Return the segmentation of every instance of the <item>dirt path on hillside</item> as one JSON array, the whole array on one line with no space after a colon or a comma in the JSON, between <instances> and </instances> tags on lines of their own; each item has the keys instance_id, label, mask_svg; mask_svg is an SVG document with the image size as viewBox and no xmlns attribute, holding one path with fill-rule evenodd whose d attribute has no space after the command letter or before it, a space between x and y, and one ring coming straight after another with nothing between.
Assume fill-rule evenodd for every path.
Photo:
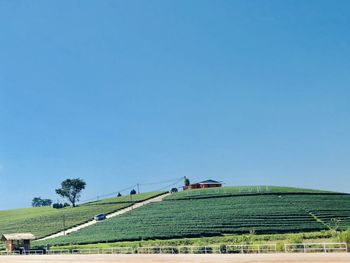
<instances>
[{"instance_id":1,"label":"dirt path on hillside","mask_svg":"<svg viewBox=\"0 0 350 263\"><path fill-rule=\"evenodd\" d=\"M150 203L163 201L162 200L167 196L171 194L170 193L166 193L166 194L161 195L147 200L136 203L135 204L131 206L117 211L106 216L107 218L106 220L120 215L141 207ZM86 223L80 225L52 235L46 237L38 240L45 240L55 238L57 237L66 235L80 230L87 227L104 221L97 221L93 220Z\"/></svg>"},{"instance_id":2,"label":"dirt path on hillside","mask_svg":"<svg viewBox=\"0 0 350 263\"><path fill-rule=\"evenodd\" d=\"M221 262L226 263L230 262L241 263L298 263L302 262L309 263L350 263L350 253L335 253L331 254L321 253L319 254L262 254L226 255L157 255L79 255L62 255L24 256L0 256L0 263L38 263L42 262L55 263L64 263L68 262L73 263L87 263L91 262L102 263L120 262L127 263L177 263L181 262L210 263L214 263Z\"/></svg>"}]
</instances>

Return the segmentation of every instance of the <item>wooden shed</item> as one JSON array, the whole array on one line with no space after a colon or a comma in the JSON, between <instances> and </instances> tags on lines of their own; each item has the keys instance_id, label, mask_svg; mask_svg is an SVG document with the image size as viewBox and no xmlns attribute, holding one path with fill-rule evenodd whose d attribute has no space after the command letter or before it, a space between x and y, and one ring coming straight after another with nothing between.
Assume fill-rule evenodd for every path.
<instances>
[{"instance_id":1,"label":"wooden shed","mask_svg":"<svg viewBox=\"0 0 350 263\"><path fill-rule=\"evenodd\" d=\"M6 246L6 250L9 252L12 252L20 250L29 250L30 248L30 242L35 239L35 236L33 234L29 233L15 233L13 234L3 234L1 238L1 241L5 242Z\"/></svg>"}]
</instances>

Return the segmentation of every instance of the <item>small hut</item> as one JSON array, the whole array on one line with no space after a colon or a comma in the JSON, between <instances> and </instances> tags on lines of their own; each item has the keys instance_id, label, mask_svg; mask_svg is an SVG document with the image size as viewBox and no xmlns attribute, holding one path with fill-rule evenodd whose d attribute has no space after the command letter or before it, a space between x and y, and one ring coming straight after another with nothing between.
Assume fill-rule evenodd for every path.
<instances>
[{"instance_id":1,"label":"small hut","mask_svg":"<svg viewBox=\"0 0 350 263\"><path fill-rule=\"evenodd\" d=\"M29 233L17 233L13 234L3 234L1 238L1 241L5 242L6 246L6 250L9 252L12 252L20 250L30 250L30 242L35 239L35 236L33 234Z\"/></svg>"}]
</instances>

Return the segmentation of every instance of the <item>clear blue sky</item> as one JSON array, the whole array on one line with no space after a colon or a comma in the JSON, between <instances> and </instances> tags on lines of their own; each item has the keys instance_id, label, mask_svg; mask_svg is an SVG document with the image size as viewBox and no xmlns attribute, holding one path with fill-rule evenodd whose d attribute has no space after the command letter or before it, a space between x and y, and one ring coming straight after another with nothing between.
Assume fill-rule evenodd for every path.
<instances>
[{"instance_id":1,"label":"clear blue sky","mask_svg":"<svg viewBox=\"0 0 350 263\"><path fill-rule=\"evenodd\" d=\"M188 1L97 1L26 1L0 0L0 209L29 206L33 196L57 199L54 190L63 179L79 177L87 180L87 188L81 199L116 191L138 182L145 183L187 176L193 181L211 178L223 181L229 185L277 185L298 186L350 192L350 2L310 0L277 1ZM151 190L151 185L140 190Z\"/></svg>"}]
</instances>

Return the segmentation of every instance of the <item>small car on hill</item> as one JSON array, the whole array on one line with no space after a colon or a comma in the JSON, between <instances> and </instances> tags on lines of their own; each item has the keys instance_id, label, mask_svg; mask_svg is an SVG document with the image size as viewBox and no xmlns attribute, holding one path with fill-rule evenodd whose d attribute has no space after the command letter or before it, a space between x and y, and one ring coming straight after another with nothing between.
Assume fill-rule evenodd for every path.
<instances>
[{"instance_id":1,"label":"small car on hill","mask_svg":"<svg viewBox=\"0 0 350 263\"><path fill-rule=\"evenodd\" d=\"M104 214L99 214L94 216L94 220L99 221L105 220L106 219L106 215Z\"/></svg>"}]
</instances>

